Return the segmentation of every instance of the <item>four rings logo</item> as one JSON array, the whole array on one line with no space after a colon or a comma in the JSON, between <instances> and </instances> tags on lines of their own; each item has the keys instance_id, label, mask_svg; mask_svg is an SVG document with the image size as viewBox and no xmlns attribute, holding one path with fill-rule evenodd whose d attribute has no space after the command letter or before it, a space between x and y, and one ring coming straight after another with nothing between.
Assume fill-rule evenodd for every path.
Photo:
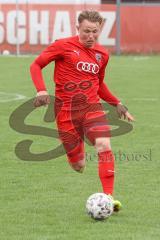
<instances>
[{"instance_id":1,"label":"four rings logo","mask_svg":"<svg viewBox=\"0 0 160 240\"><path fill-rule=\"evenodd\" d=\"M77 63L77 70L82 71L83 71L91 73L96 74L99 72L99 68L98 64L94 63L90 63L81 61Z\"/></svg>"}]
</instances>

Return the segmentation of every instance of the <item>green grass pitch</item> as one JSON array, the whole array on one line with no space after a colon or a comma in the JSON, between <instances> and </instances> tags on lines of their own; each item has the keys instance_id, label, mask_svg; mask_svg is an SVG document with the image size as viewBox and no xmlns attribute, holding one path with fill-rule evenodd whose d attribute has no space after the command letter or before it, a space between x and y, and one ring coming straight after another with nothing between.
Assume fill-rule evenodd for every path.
<instances>
[{"instance_id":1,"label":"green grass pitch","mask_svg":"<svg viewBox=\"0 0 160 240\"><path fill-rule=\"evenodd\" d=\"M160 240L160 152L160 113L159 109L160 97L160 56L139 57L131 56L111 57L106 73L106 81L113 92L128 106L130 111L135 117L134 129L128 134L112 138L112 147L114 152L121 152L125 154L116 160L115 197L123 203L123 209L119 214L115 214L105 221L99 222L89 218L85 212L85 202L90 194L102 191L97 172L97 165L96 158L87 161L87 165L84 174L79 174L73 171L69 166L64 155L56 159L48 161L25 161L18 159L14 150L17 143L26 139L35 140L30 150L35 153L42 153L51 150L59 144L57 139L43 136L35 136L19 133L9 127L9 117L16 108L36 94L29 73L29 66L34 57L0 57L0 138L0 157L0 240L7 240L89 240L93 239L108 240ZM54 123L43 123L43 117L47 108L40 108L31 113L26 120L27 123L51 128L55 128ZM52 64L44 70L44 74L49 93L53 93L52 75L53 66ZM93 147L86 145L86 153L94 155ZM16 100L17 94L25 96L27 98Z\"/></svg>"}]
</instances>

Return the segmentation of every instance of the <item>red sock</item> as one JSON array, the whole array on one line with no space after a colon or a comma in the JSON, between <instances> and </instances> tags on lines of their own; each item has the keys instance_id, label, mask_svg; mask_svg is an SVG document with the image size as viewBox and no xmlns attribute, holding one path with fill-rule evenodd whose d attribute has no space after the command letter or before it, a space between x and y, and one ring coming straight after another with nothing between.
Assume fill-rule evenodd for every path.
<instances>
[{"instance_id":1,"label":"red sock","mask_svg":"<svg viewBox=\"0 0 160 240\"><path fill-rule=\"evenodd\" d=\"M107 194L111 194L112 195L114 188L114 156L111 150L109 151L98 153L99 158L98 165L99 175L103 189L103 192Z\"/></svg>"}]
</instances>

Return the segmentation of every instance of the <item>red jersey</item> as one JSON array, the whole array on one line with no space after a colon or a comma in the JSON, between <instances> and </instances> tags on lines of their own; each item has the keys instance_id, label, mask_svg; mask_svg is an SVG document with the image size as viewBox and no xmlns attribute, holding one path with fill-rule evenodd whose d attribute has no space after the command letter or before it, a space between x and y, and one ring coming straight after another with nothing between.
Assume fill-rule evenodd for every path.
<instances>
[{"instance_id":1,"label":"red jersey","mask_svg":"<svg viewBox=\"0 0 160 240\"><path fill-rule=\"evenodd\" d=\"M63 108L70 108L72 100L76 95L79 96L81 95L86 97L88 103L98 103L101 98L107 102L113 105L117 105L120 101L111 93L104 82L105 69L109 59L109 55L105 48L96 43L93 48L86 48L83 44L79 42L78 36L73 37L58 40L53 43L48 47L39 55L31 66L31 75L37 91L42 91L46 90L45 84L42 75L41 69L48 65L51 61L55 61L54 77L55 87L55 96L63 102Z\"/></svg>"}]
</instances>

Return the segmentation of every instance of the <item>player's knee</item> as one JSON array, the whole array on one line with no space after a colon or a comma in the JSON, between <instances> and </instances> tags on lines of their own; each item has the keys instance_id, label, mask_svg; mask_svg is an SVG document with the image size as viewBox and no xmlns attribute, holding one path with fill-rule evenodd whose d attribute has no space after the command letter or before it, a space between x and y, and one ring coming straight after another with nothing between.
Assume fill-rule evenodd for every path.
<instances>
[{"instance_id":1,"label":"player's knee","mask_svg":"<svg viewBox=\"0 0 160 240\"><path fill-rule=\"evenodd\" d=\"M99 152L103 152L111 150L110 138L103 137L101 138L97 138L95 141L95 147L98 153Z\"/></svg>"},{"instance_id":2,"label":"player's knee","mask_svg":"<svg viewBox=\"0 0 160 240\"><path fill-rule=\"evenodd\" d=\"M79 161L75 163L70 163L70 164L74 170L80 173L82 173L84 170L85 166L85 162L86 161L83 160Z\"/></svg>"}]
</instances>

